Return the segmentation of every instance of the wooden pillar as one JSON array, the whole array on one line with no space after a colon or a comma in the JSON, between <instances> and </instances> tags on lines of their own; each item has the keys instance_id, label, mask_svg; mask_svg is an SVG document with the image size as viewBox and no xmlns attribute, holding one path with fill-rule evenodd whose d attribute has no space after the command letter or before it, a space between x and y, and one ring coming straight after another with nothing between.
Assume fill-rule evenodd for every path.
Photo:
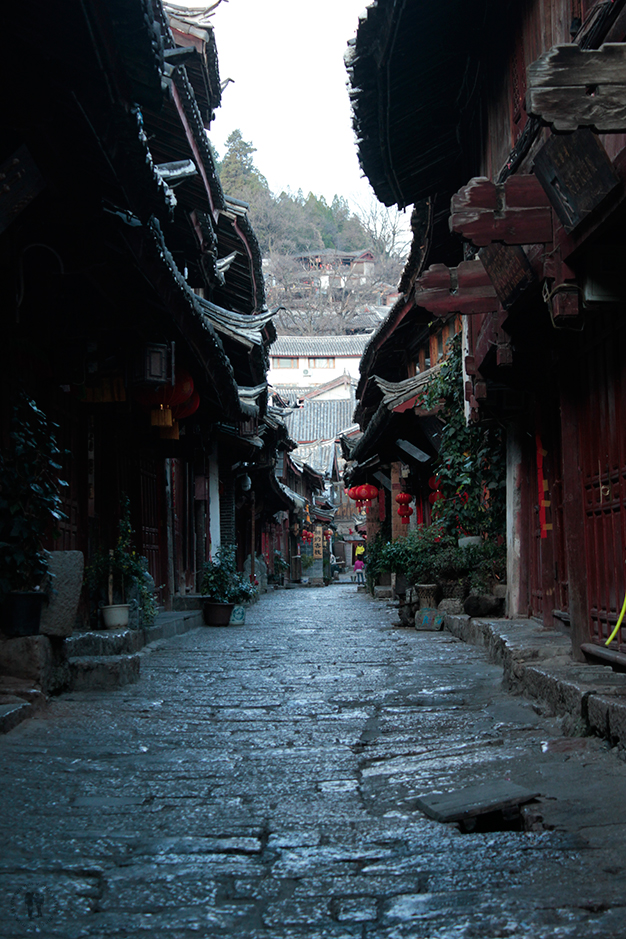
<instances>
[{"instance_id":1,"label":"wooden pillar","mask_svg":"<svg viewBox=\"0 0 626 939\"><path fill-rule=\"evenodd\" d=\"M401 472L401 462L395 462L391 464L391 519L392 542L402 538L406 538L410 526L402 524L402 519L397 513L397 506L395 502L395 497L399 492L403 491Z\"/></svg>"},{"instance_id":2,"label":"wooden pillar","mask_svg":"<svg viewBox=\"0 0 626 939\"><path fill-rule=\"evenodd\" d=\"M566 362L562 364L561 387L561 422L563 465L563 521L568 582L568 594L573 658L579 661L585 661L585 657L580 648L582 643L589 641L589 615L587 589L587 563L583 487L580 457L578 422L578 400L580 378L579 373Z\"/></svg>"}]
</instances>

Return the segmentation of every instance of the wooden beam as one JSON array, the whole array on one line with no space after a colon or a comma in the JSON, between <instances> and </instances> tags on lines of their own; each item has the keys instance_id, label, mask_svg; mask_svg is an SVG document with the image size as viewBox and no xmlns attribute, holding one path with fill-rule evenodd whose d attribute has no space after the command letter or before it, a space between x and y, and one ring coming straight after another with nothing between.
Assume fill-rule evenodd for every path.
<instances>
[{"instance_id":1,"label":"wooden beam","mask_svg":"<svg viewBox=\"0 0 626 939\"><path fill-rule=\"evenodd\" d=\"M451 203L450 230L458 233L477 246L485 246L495 241L518 245L552 242L552 214L549 199L536 176L527 175L512 176L502 184L497 184L484 177L475 177L452 197Z\"/></svg>"},{"instance_id":2,"label":"wooden beam","mask_svg":"<svg viewBox=\"0 0 626 939\"><path fill-rule=\"evenodd\" d=\"M626 130L626 43L606 43L598 50L583 50L577 44L556 45L530 65L527 70L527 87L526 106L529 114L539 117L559 131L571 131L583 127L594 127L600 132L621 132Z\"/></svg>"},{"instance_id":3,"label":"wooden beam","mask_svg":"<svg viewBox=\"0 0 626 939\"><path fill-rule=\"evenodd\" d=\"M451 313L474 314L492 312L498 308L498 298L490 279L481 261L477 259L463 262L455 268L449 268L444 264L434 264L416 281L415 304L438 316L445 316Z\"/></svg>"},{"instance_id":4,"label":"wooden beam","mask_svg":"<svg viewBox=\"0 0 626 939\"><path fill-rule=\"evenodd\" d=\"M414 459L420 462L426 462L434 458L408 441L403 439L397 439L395 442L398 447Z\"/></svg>"}]
</instances>

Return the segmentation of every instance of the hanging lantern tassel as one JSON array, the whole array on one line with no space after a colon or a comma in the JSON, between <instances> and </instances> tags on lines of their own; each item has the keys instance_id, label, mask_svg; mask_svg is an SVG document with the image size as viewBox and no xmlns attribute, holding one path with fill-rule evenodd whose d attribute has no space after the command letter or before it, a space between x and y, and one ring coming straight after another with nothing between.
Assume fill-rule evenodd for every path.
<instances>
[{"instance_id":1,"label":"hanging lantern tassel","mask_svg":"<svg viewBox=\"0 0 626 939\"><path fill-rule=\"evenodd\" d=\"M172 427L173 421L172 411L169 405L164 405L162 404L151 409L151 426L162 427Z\"/></svg>"}]
</instances>

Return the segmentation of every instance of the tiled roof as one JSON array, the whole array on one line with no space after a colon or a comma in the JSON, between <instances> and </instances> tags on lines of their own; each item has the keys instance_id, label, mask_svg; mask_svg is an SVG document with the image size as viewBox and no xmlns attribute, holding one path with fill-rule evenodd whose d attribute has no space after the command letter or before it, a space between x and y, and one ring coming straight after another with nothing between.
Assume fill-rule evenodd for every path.
<instances>
[{"instance_id":1,"label":"tiled roof","mask_svg":"<svg viewBox=\"0 0 626 939\"><path fill-rule=\"evenodd\" d=\"M349 336L279 336L271 347L270 352L271 356L334 356L338 357L347 356L361 356L370 338L369 333Z\"/></svg>"},{"instance_id":2,"label":"tiled roof","mask_svg":"<svg viewBox=\"0 0 626 939\"><path fill-rule=\"evenodd\" d=\"M350 393L353 398L357 384L357 380L344 373L345 374L322 384L294 385L273 383L272 390L278 394L282 399L290 401L295 401L302 398L314 398L332 391L336 389L345 393L346 386L350 388Z\"/></svg>"},{"instance_id":3,"label":"tiled roof","mask_svg":"<svg viewBox=\"0 0 626 939\"><path fill-rule=\"evenodd\" d=\"M290 437L299 443L311 442L337 437L341 431L351 426L354 407L354 401L349 399L317 400L313 399L305 399L302 407L289 413L285 418Z\"/></svg>"},{"instance_id":4,"label":"tiled roof","mask_svg":"<svg viewBox=\"0 0 626 939\"><path fill-rule=\"evenodd\" d=\"M305 444L300 445L297 449L292 452L292 456L306 463L329 478L332 476L336 453L336 443L334 438L321 441L309 445Z\"/></svg>"}]
</instances>

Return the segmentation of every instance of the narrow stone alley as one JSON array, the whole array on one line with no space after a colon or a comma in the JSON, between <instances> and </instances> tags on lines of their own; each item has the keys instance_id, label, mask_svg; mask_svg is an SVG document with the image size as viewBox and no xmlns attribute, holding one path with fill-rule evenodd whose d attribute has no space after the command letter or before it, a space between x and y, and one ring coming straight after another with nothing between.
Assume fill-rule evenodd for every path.
<instances>
[{"instance_id":1,"label":"narrow stone alley","mask_svg":"<svg viewBox=\"0 0 626 939\"><path fill-rule=\"evenodd\" d=\"M290 939L403 939L469 937L622 937L626 934L623 891L626 763L597 738L562 737L556 720L541 715L531 701L501 691L501 668L488 663L484 653L444 633L424 634L395 626L396 611L346 584L323 590L288 590L268 594L250 611L245 627L200 629L156 645L143 654L140 682L117 691L72 693L52 701L46 711L15 729L0 742L3 772L0 936L16 939L36 935L51 939L146 936L156 939L208 936ZM525 811L528 830L469 832L428 819L415 805L420 795L504 779L539 792L541 798Z\"/></svg>"}]
</instances>

